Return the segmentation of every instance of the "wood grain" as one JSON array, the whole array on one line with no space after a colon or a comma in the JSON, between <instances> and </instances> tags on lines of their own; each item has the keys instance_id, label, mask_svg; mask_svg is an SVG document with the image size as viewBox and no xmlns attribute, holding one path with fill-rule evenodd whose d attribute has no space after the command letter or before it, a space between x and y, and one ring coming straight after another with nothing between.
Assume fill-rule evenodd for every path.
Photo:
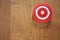
<instances>
[{"instance_id":1,"label":"wood grain","mask_svg":"<svg viewBox=\"0 0 60 40\"><path fill-rule=\"evenodd\" d=\"M10 26L10 32L11 32L11 40L60 40L59 36L60 37L60 25L59 24L60 24L60 21L59 21L60 19L59 19L59 15L60 15L59 8L60 8L59 6L60 6L59 4L60 4L59 2L60 2L59 0L57 1L57 0L15 0L16 1L11 3L11 26ZM40 24L41 23L33 22L34 21L32 17L32 11L35 5L37 5L38 3L46 3L46 4L49 4L52 7L52 11L53 11L52 17L54 18L49 22L45 24ZM45 27L48 26L47 28L41 29L40 27L42 27L42 26ZM41 26L41 25L43 25Z\"/></svg>"},{"instance_id":2,"label":"wood grain","mask_svg":"<svg viewBox=\"0 0 60 40\"><path fill-rule=\"evenodd\" d=\"M10 32L9 34L10 30L10 25L9 27L10 24L10 20L9 22L10 18L10 11L9 4L9 0L0 0L0 40L10 40Z\"/></svg>"},{"instance_id":3,"label":"wood grain","mask_svg":"<svg viewBox=\"0 0 60 40\"><path fill-rule=\"evenodd\" d=\"M1 3L0 8L0 20L1 18L0 23L0 40L60 40L60 0L4 0L6 1L2 0L4 1L0 1L0 5ZM52 20L47 23L42 24L40 23L35 22L35 21L32 17L32 12L35 5L40 4L38 3L42 4L41 3L49 4L51 7L53 12L52 16ZM10 3L9 4L9 2L10 2ZM1 5L2 5L2 6L1 7Z\"/></svg>"}]
</instances>

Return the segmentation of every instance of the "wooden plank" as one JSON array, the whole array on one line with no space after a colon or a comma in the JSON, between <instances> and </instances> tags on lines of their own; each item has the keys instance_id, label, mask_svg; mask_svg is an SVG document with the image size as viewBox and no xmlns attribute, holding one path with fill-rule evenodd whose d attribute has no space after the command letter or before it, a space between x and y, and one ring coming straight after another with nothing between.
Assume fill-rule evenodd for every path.
<instances>
[{"instance_id":1,"label":"wooden plank","mask_svg":"<svg viewBox=\"0 0 60 40\"><path fill-rule=\"evenodd\" d=\"M10 40L10 32L9 34L10 30L10 26L9 28L10 23L9 19L10 21L10 13L9 9L10 11L9 4L9 0L0 0L0 40Z\"/></svg>"}]
</instances>

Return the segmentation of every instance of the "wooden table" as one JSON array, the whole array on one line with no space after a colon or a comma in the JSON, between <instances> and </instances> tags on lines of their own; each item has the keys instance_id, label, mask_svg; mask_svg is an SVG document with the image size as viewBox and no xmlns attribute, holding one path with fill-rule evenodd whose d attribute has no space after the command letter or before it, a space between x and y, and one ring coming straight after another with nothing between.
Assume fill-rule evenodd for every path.
<instances>
[{"instance_id":1,"label":"wooden table","mask_svg":"<svg viewBox=\"0 0 60 40\"><path fill-rule=\"evenodd\" d=\"M0 40L60 40L60 0L0 0ZM49 4L52 8L53 13L52 14L52 20L47 23L42 24L40 23L35 22L33 18L32 17L32 11L35 5L39 4L37 3L44 3ZM43 27L43 28L42 29L42 27Z\"/></svg>"}]
</instances>

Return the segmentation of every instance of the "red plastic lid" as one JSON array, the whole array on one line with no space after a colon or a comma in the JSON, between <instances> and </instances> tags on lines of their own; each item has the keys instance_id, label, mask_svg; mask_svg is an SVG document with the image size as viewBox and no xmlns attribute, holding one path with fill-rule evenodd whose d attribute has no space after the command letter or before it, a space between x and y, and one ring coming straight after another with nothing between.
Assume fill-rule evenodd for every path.
<instances>
[{"instance_id":1,"label":"red plastic lid","mask_svg":"<svg viewBox=\"0 0 60 40\"><path fill-rule=\"evenodd\" d=\"M40 23L44 23L49 21L50 19L51 21L52 16L52 12L51 7L47 4L39 4L35 6L33 10L33 16L34 20Z\"/></svg>"}]
</instances>

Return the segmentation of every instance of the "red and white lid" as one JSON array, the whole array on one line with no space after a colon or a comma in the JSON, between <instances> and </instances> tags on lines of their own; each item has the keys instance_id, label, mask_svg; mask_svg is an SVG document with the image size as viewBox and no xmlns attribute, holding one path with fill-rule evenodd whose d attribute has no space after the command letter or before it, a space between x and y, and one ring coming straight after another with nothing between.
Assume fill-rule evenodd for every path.
<instances>
[{"instance_id":1,"label":"red and white lid","mask_svg":"<svg viewBox=\"0 0 60 40\"><path fill-rule=\"evenodd\" d=\"M33 16L34 20L40 23L44 23L49 21L50 19L51 21L52 15L52 11L49 5L47 4L39 4L35 6L33 10Z\"/></svg>"}]
</instances>

